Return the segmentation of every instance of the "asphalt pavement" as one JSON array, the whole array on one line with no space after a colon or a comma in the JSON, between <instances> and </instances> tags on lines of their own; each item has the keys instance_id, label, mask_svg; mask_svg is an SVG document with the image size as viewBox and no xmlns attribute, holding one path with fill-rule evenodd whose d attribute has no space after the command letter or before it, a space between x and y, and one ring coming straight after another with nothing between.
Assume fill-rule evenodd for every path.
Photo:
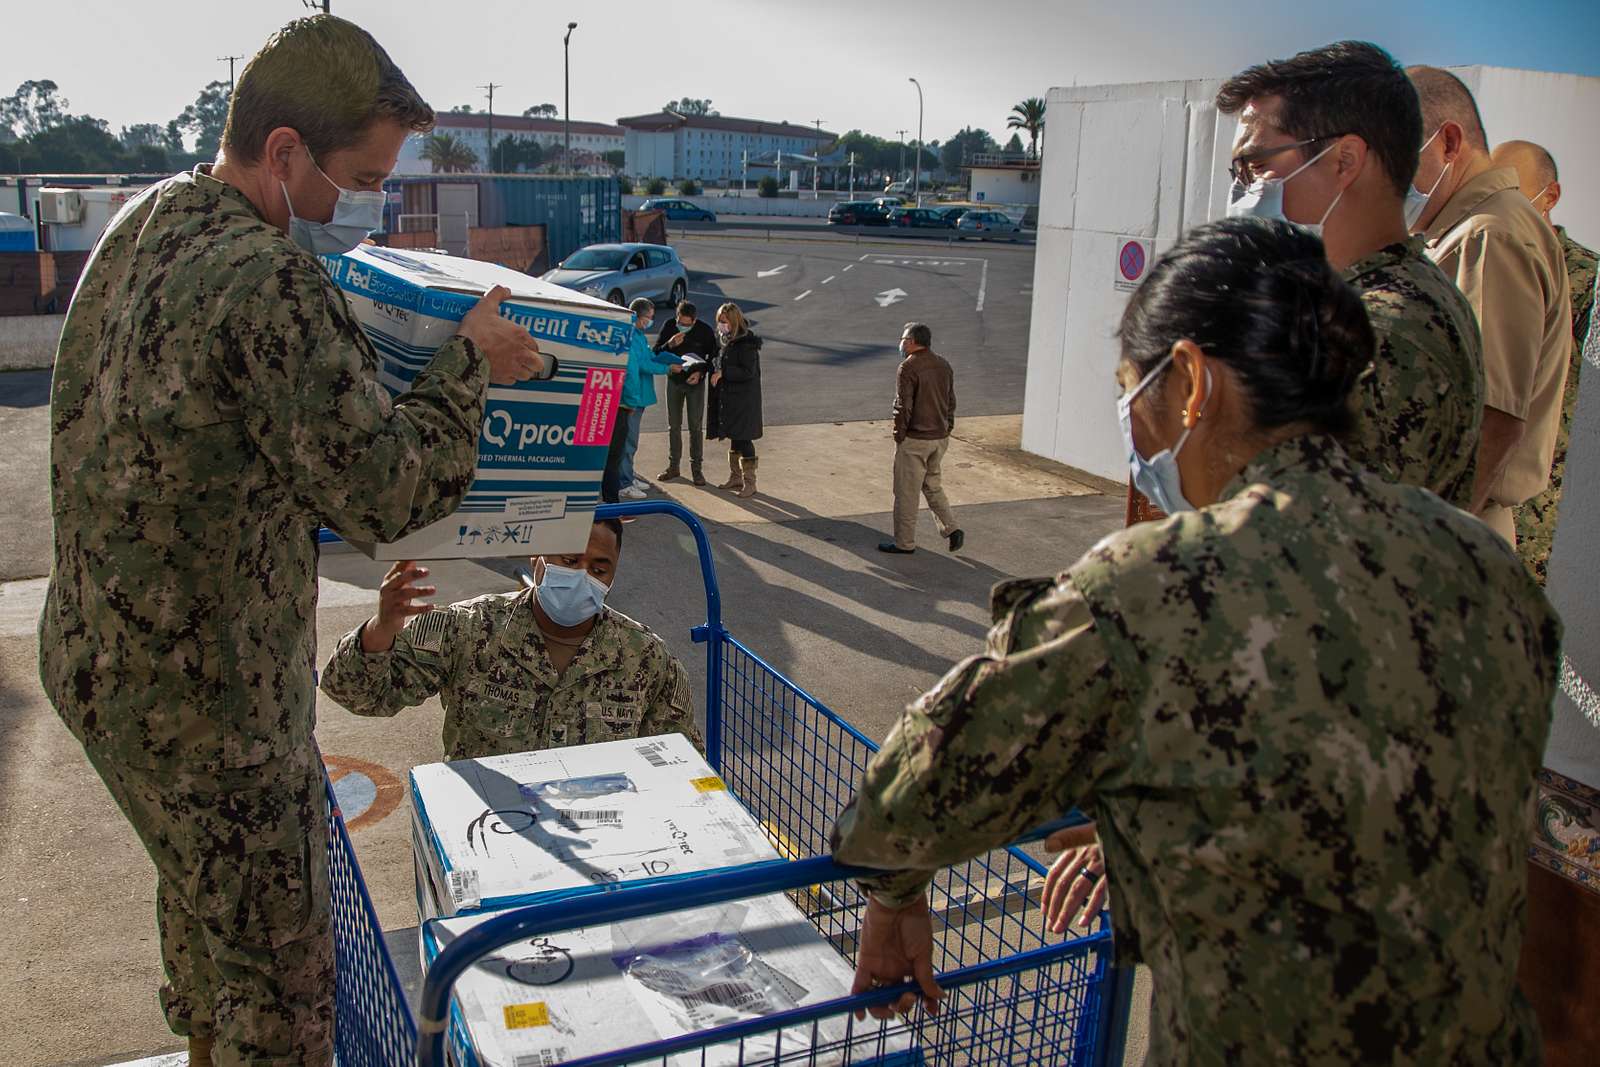
<instances>
[{"instance_id":1,"label":"asphalt pavement","mask_svg":"<svg viewBox=\"0 0 1600 1067\"><path fill-rule=\"evenodd\" d=\"M897 244L814 239L781 241L719 233L676 241L690 270L691 296L709 318L724 299L744 307L765 340L762 358L767 434L762 440L762 493L748 501L678 482L664 488L707 522L728 626L744 642L872 738L881 740L903 708L958 660L980 649L989 622L988 589L1003 578L1058 571L1121 522L1122 500L1092 479L1019 450L1033 249L979 244L925 255ZM13 921L0 926L0 992L14 1007L0 1035L0 1064L111 1064L178 1047L161 1020L154 992L160 980L150 862L38 688L34 626L48 568L47 373L0 374L0 496L7 500L0 549L0 894ZM410 766L439 759L442 712L435 699L392 720L362 719L322 699L317 738L342 785L359 784L346 806L359 856L379 917L406 971L416 923L403 782ZM957 371L958 427L947 463L947 485L968 545L958 556L945 552L924 512L915 556L892 558L874 550L889 528L889 414L900 329L909 320L925 321ZM705 601L691 540L672 520L648 517L629 527L612 603L662 633L704 697L704 656L687 631L704 619ZM318 620L319 661L372 610L384 566L340 546L324 554ZM521 559L435 564L441 602L512 588ZM665 456L664 415L658 406L647 417L638 470L654 476ZM709 474L723 458L712 444Z\"/></svg>"}]
</instances>

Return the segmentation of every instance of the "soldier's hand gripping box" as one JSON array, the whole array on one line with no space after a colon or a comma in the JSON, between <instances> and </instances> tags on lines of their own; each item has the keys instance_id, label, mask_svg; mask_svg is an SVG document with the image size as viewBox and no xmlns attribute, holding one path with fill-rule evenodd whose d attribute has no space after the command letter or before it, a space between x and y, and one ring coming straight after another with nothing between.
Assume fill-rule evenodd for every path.
<instances>
[{"instance_id":1,"label":"soldier's hand gripping box","mask_svg":"<svg viewBox=\"0 0 1600 1067\"><path fill-rule=\"evenodd\" d=\"M682 734L670 734L415 767L410 776L420 919L519 906L552 891L701 871L779 858L765 832Z\"/></svg>"},{"instance_id":2,"label":"soldier's hand gripping box","mask_svg":"<svg viewBox=\"0 0 1600 1067\"><path fill-rule=\"evenodd\" d=\"M587 542L623 383L633 325L627 310L494 264L442 255L361 245L346 255L322 257L325 265L380 355L380 379L393 395L405 391L485 291L500 284L513 294L501 306L501 315L526 327L558 370L553 378L489 388L474 481L457 513L388 544L356 544L366 553L379 560L467 558L581 552Z\"/></svg>"},{"instance_id":3,"label":"soldier's hand gripping box","mask_svg":"<svg viewBox=\"0 0 1600 1067\"><path fill-rule=\"evenodd\" d=\"M837 947L782 893L581 929L515 942L478 961L457 981L450 1008L449 1045L459 1067L533 1067L554 1064L829 1001L849 995L854 972ZM683 1067L749 1067L756 1064L859 1065L906 1067L923 1062L905 1021L859 1023L845 1015L830 1016L671 1056L640 1061ZM425 923L421 932L426 970L446 945L490 916L474 915ZM853 930L834 935L854 943ZM836 928L838 915L825 917Z\"/></svg>"}]
</instances>

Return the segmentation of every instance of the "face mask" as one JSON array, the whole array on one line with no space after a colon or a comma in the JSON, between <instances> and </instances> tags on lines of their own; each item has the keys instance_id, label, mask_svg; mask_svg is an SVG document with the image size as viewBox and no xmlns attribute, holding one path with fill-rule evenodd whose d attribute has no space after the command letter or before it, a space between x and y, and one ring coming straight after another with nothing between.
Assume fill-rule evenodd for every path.
<instances>
[{"instance_id":1,"label":"face mask","mask_svg":"<svg viewBox=\"0 0 1600 1067\"><path fill-rule=\"evenodd\" d=\"M642 332L648 332L653 326L653 319L647 319L642 321L638 324L637 329Z\"/></svg>"},{"instance_id":2,"label":"face mask","mask_svg":"<svg viewBox=\"0 0 1600 1067\"><path fill-rule=\"evenodd\" d=\"M599 613L609 588L586 571L558 566L546 563L542 579L536 587L537 601L552 621L561 626L570 627L581 624Z\"/></svg>"},{"instance_id":3,"label":"face mask","mask_svg":"<svg viewBox=\"0 0 1600 1067\"><path fill-rule=\"evenodd\" d=\"M383 191L357 191L344 189L332 181L312 159L313 168L339 193L332 218L324 224L296 217L285 183L280 183L290 215L290 235L295 244L317 255L345 254L358 246L368 234L382 226L382 211L387 199Z\"/></svg>"},{"instance_id":4,"label":"face mask","mask_svg":"<svg viewBox=\"0 0 1600 1067\"><path fill-rule=\"evenodd\" d=\"M1226 212L1228 217L1253 217L1288 222L1320 237L1326 220L1342 196L1342 189L1316 224L1296 223L1286 217L1283 210L1283 188L1286 183L1332 150L1335 144L1331 144L1282 179L1260 178L1247 187L1241 182L1234 182Z\"/></svg>"},{"instance_id":5,"label":"face mask","mask_svg":"<svg viewBox=\"0 0 1600 1067\"><path fill-rule=\"evenodd\" d=\"M1176 461L1176 457L1193 429L1187 427L1175 445L1146 460L1140 455L1134 442L1131 408L1133 400L1173 361L1170 354L1118 401L1119 420L1128 453L1130 470L1135 487L1164 512L1170 515L1195 509L1182 494L1180 474ZM1210 394L1211 374L1207 368L1207 400Z\"/></svg>"},{"instance_id":6,"label":"face mask","mask_svg":"<svg viewBox=\"0 0 1600 1067\"><path fill-rule=\"evenodd\" d=\"M688 332L692 327L694 323L685 324L680 321L677 324L677 328L679 332Z\"/></svg>"},{"instance_id":7,"label":"face mask","mask_svg":"<svg viewBox=\"0 0 1600 1067\"><path fill-rule=\"evenodd\" d=\"M730 338L732 334L732 328L726 325L719 325L718 330L719 335L724 341Z\"/></svg>"},{"instance_id":8,"label":"face mask","mask_svg":"<svg viewBox=\"0 0 1600 1067\"><path fill-rule=\"evenodd\" d=\"M1405 223L1408 231L1415 231L1435 191L1453 164L1451 160L1441 171L1439 177L1427 193L1423 193L1412 186L1408 186L1405 197L1404 212ZM1441 131L1437 130L1423 144L1421 151L1425 151Z\"/></svg>"}]
</instances>

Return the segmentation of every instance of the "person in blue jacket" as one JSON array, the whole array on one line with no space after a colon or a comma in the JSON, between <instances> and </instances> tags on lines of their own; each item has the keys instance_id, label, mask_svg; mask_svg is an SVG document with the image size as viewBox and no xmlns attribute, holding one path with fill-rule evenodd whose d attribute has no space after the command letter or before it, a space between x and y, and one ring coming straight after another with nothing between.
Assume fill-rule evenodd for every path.
<instances>
[{"instance_id":1,"label":"person in blue jacket","mask_svg":"<svg viewBox=\"0 0 1600 1067\"><path fill-rule=\"evenodd\" d=\"M634 478L633 459L637 446L644 409L657 402L654 376L665 373L681 360L669 351L654 352L649 336L655 313L655 304L647 298L638 298L631 303L629 308L635 317L635 331L632 337L622 395L602 481L602 500L615 504L620 498L639 499L646 495L647 481L642 485Z\"/></svg>"}]
</instances>

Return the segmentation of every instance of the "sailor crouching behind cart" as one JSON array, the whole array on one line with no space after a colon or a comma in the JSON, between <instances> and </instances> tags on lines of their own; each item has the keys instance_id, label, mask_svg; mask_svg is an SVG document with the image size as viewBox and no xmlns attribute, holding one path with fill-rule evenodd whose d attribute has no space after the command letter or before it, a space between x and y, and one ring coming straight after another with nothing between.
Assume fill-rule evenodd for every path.
<instances>
[{"instance_id":1,"label":"sailor crouching behind cart","mask_svg":"<svg viewBox=\"0 0 1600 1067\"><path fill-rule=\"evenodd\" d=\"M442 737L447 760L459 760L611 740L681 732L703 751L703 741L695 725L687 673L656 633L604 604L616 575L623 539L623 525L611 519L595 521L583 554L533 558L534 587L518 592L487 595L438 609L417 599L435 594L436 587L416 584L428 577L428 569L407 560L394 564L381 586L378 613L342 639L322 674L322 691L358 715L389 716L439 695L446 713Z\"/></svg>"}]
</instances>

